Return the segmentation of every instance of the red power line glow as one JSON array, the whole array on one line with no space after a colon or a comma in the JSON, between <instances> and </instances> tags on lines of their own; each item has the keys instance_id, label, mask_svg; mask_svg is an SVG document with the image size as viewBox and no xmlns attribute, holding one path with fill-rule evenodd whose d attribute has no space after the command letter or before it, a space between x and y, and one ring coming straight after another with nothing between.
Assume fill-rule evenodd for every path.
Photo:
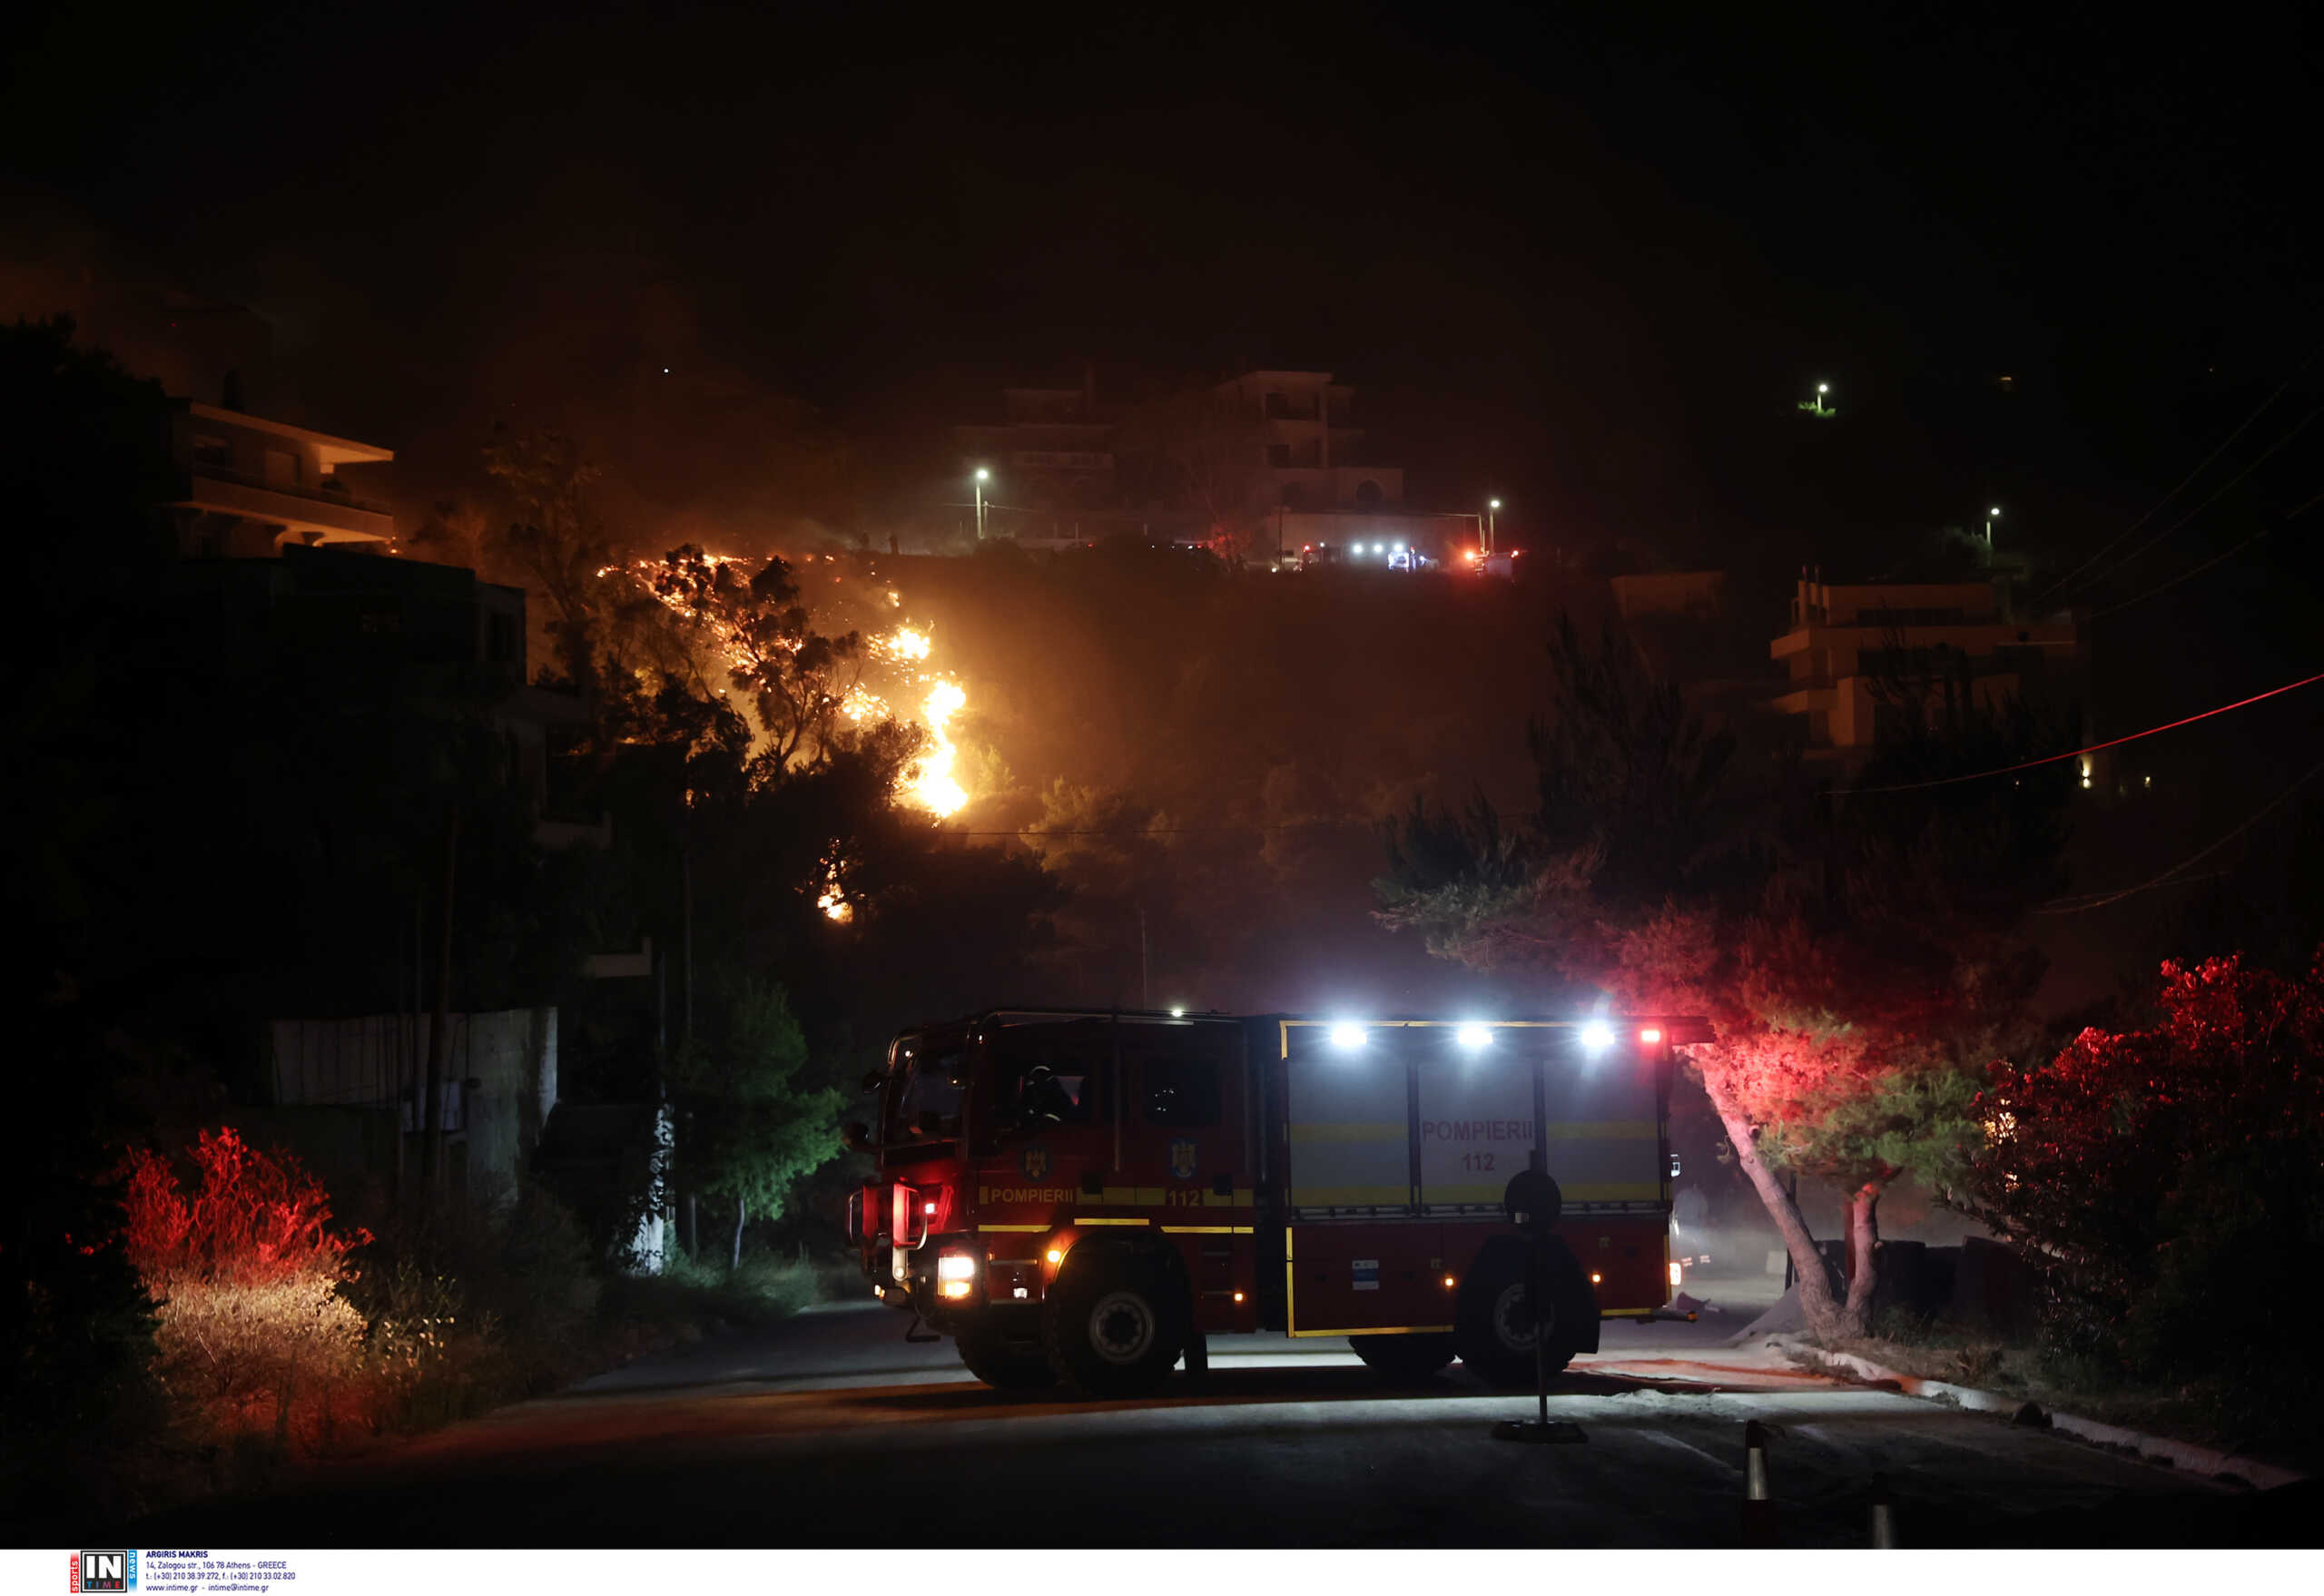
<instances>
[{"instance_id":1,"label":"red power line glow","mask_svg":"<svg viewBox=\"0 0 2324 1596\"><path fill-rule=\"evenodd\" d=\"M1925 789L2014 773L2077 757L2198 722L2285 694L2324 679L2324 673L2319 673L2236 702L2218 706L2175 721L2068 752L1986 771L1915 783L1878 786L1833 789L1836 793L1878 793Z\"/></svg>"}]
</instances>

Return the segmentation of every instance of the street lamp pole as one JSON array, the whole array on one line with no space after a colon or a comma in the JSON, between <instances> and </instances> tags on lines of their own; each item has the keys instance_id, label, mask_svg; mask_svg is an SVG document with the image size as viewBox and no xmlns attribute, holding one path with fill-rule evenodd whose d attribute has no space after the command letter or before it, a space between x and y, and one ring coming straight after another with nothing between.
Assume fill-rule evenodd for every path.
<instances>
[{"instance_id":1,"label":"street lamp pole","mask_svg":"<svg viewBox=\"0 0 2324 1596\"><path fill-rule=\"evenodd\" d=\"M2002 512L2000 507L1993 507L1988 509L1984 529L1989 556L1994 549L1994 521L2001 517Z\"/></svg>"},{"instance_id":2,"label":"street lamp pole","mask_svg":"<svg viewBox=\"0 0 2324 1596\"><path fill-rule=\"evenodd\" d=\"M1486 522L1485 553L1489 555L1494 552L1494 540L1496 534L1496 522L1497 513L1502 503L1496 498L1489 500Z\"/></svg>"},{"instance_id":3,"label":"street lamp pole","mask_svg":"<svg viewBox=\"0 0 2324 1596\"><path fill-rule=\"evenodd\" d=\"M986 524L984 486L989 478L988 468L980 467L974 472L976 537L980 543L984 538L986 534Z\"/></svg>"}]
</instances>

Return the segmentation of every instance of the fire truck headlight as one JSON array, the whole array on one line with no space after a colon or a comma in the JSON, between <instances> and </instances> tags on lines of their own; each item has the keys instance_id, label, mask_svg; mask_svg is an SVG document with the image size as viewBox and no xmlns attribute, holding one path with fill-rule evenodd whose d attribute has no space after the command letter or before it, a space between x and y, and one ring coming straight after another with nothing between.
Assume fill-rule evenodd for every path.
<instances>
[{"instance_id":1,"label":"fire truck headlight","mask_svg":"<svg viewBox=\"0 0 2324 1596\"><path fill-rule=\"evenodd\" d=\"M1456 1040L1463 1049L1477 1050L1490 1045L1492 1037L1490 1028L1482 1024L1472 1022L1462 1024L1456 1030Z\"/></svg>"},{"instance_id":2,"label":"fire truck headlight","mask_svg":"<svg viewBox=\"0 0 2324 1596\"><path fill-rule=\"evenodd\" d=\"M1064 1256L1063 1249L1050 1248L1045 1253L1046 1260L1049 1265L1054 1266L1060 1264Z\"/></svg>"},{"instance_id":3,"label":"fire truck headlight","mask_svg":"<svg viewBox=\"0 0 2324 1596\"><path fill-rule=\"evenodd\" d=\"M943 1282L966 1282L973 1279L977 1271L978 1260L970 1255L960 1253L948 1253L939 1257L937 1266L937 1278Z\"/></svg>"},{"instance_id":4,"label":"fire truck headlight","mask_svg":"<svg viewBox=\"0 0 2324 1596\"><path fill-rule=\"evenodd\" d=\"M1593 1054L1601 1052L1611 1046L1615 1039L1612 1026L1602 1020L1593 1020L1581 1026L1580 1039L1584 1049Z\"/></svg>"},{"instance_id":5,"label":"fire truck headlight","mask_svg":"<svg viewBox=\"0 0 2324 1596\"><path fill-rule=\"evenodd\" d=\"M1334 1023L1330 1029L1329 1039L1332 1046L1342 1050L1354 1050L1364 1047L1367 1033L1362 1025L1350 1022Z\"/></svg>"}]
</instances>

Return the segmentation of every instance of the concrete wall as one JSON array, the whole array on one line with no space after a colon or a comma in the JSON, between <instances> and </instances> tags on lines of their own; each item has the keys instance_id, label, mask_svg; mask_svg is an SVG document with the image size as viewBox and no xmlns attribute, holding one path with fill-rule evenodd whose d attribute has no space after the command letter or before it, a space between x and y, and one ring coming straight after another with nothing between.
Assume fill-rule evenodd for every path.
<instances>
[{"instance_id":1,"label":"concrete wall","mask_svg":"<svg viewBox=\"0 0 2324 1596\"><path fill-rule=\"evenodd\" d=\"M526 1169L556 1098L557 1010L549 1008L451 1015L444 1069L443 1122L467 1171L512 1180ZM318 1138L350 1109L374 1110L400 1119L405 1136L417 1137L420 1128L419 1098L433 1016L382 1015L343 1020L273 1021L269 1033L274 1110L310 1110ZM409 1167L417 1167L417 1148L406 1148ZM392 1142L384 1151L392 1173Z\"/></svg>"}]
</instances>

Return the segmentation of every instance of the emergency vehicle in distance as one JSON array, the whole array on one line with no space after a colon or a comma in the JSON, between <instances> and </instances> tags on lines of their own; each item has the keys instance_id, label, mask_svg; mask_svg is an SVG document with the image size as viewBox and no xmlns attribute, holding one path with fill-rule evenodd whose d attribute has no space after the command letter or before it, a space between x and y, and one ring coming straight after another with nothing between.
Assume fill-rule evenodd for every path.
<instances>
[{"instance_id":1,"label":"emergency vehicle in distance","mask_svg":"<svg viewBox=\"0 0 2324 1596\"><path fill-rule=\"evenodd\" d=\"M1498 1384L1530 1384L1535 1376L1534 1322L1525 1305L1525 1244L1502 1205L1508 1179L1535 1158L1561 1187L1562 1213L1552 1243L1549 1368L1598 1348L1600 1316L1646 1316L1669 1302L1668 1106L1677 1043L1711 1039L1703 1020L1674 1017L1468 1020L1009 1009L905 1031L865 1085L878 1093L878 1129L851 1124L850 1144L874 1156L875 1174L848 1200L847 1232L880 1296L953 1339L966 1367L991 1386L1112 1397L1153 1390L1180 1360L1203 1372L1206 1334L1277 1331L1295 1337L1346 1335L1363 1360L1390 1378L1418 1378L1460 1359Z\"/></svg>"}]
</instances>

